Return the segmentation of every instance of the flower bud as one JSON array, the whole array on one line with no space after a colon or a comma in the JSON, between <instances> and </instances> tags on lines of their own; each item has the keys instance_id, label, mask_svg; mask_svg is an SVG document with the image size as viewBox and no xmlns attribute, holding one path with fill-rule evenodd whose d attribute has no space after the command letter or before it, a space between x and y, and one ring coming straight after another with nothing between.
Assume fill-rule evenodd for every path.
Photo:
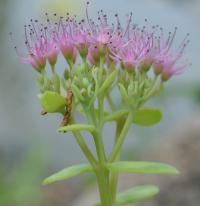
<instances>
[{"instance_id":1,"label":"flower bud","mask_svg":"<svg viewBox=\"0 0 200 206\"><path fill-rule=\"evenodd\" d=\"M159 63L154 63L153 66L154 72L156 75L160 75L163 70L163 64Z\"/></svg>"}]
</instances>

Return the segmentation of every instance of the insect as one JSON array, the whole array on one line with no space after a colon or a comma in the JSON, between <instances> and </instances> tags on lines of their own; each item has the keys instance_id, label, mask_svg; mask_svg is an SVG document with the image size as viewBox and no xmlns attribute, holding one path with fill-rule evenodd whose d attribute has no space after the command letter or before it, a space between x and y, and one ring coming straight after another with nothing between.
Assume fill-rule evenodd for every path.
<instances>
[{"instance_id":1,"label":"insect","mask_svg":"<svg viewBox=\"0 0 200 206\"><path fill-rule=\"evenodd\" d=\"M66 110L64 116L64 117L60 126L63 127L63 126L67 126L69 124L71 117L72 108L73 98L73 93L71 89L69 89L67 93L66 100Z\"/></svg>"},{"instance_id":2,"label":"insect","mask_svg":"<svg viewBox=\"0 0 200 206\"><path fill-rule=\"evenodd\" d=\"M41 111L41 115L43 116L47 114L47 112L45 111Z\"/></svg>"}]
</instances>

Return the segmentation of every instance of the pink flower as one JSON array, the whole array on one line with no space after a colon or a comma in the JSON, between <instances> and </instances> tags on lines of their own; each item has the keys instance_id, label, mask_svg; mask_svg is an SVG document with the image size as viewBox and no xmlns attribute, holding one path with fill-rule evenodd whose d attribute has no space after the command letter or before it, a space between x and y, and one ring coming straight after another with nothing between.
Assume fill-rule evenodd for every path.
<instances>
[{"instance_id":1,"label":"pink flower","mask_svg":"<svg viewBox=\"0 0 200 206\"><path fill-rule=\"evenodd\" d=\"M61 52L71 67L75 63L79 54L84 62L87 61L93 65L99 65L100 62L106 65L108 68L119 65L124 69L137 72L148 72L152 67L156 75L160 76L164 82L173 76L182 73L189 65L184 57L185 49L188 43L188 34L177 49L173 50L173 44L176 36L177 28L166 37L163 29L158 26L150 26L147 20L145 20L145 25L140 27L132 22L132 13L127 16L127 23L123 26L117 14L115 15L116 21L114 24L110 23L106 14L101 10L98 14L98 21L97 23L90 18L89 19L88 8L89 3L87 3L85 19L79 20L74 16L70 17L68 13L66 17L61 17L53 24L47 13L47 25L39 24L37 20L34 23L32 19L30 25L25 26L25 42L28 52L27 56L21 55L17 48L16 51L23 63L31 64L36 70L40 72L44 69L47 59L52 67L56 64L59 53ZM55 18L58 15L54 14Z\"/></svg>"},{"instance_id":2,"label":"pink flower","mask_svg":"<svg viewBox=\"0 0 200 206\"><path fill-rule=\"evenodd\" d=\"M124 44L120 46L117 52L113 52L113 59L115 59L119 61L123 66L123 68L130 70L138 69L148 71L152 65L154 56L155 50L153 42L153 37L152 33L149 33L144 30L139 29L138 27L134 27L129 33L128 39L126 40Z\"/></svg>"},{"instance_id":3,"label":"pink flower","mask_svg":"<svg viewBox=\"0 0 200 206\"><path fill-rule=\"evenodd\" d=\"M31 20L31 24L28 25L28 28L25 24L25 43L28 53L28 55L26 56L21 54L15 46L18 55L21 61L26 64L30 64L39 72L40 72L45 68L46 64L47 55L46 54L47 43L44 37L41 33L43 32L41 31L37 31L33 22L33 20ZM40 34L38 33L41 32Z\"/></svg>"},{"instance_id":4,"label":"pink flower","mask_svg":"<svg viewBox=\"0 0 200 206\"><path fill-rule=\"evenodd\" d=\"M172 77L173 75L177 75L183 73L185 70L189 65L189 64L184 58L184 52L186 47L189 42L188 38L189 34L188 34L182 42L178 49L174 50L172 48L175 37L176 35L177 29L176 27L173 33L173 34L170 32L167 39L164 38L163 30L161 28L161 35L158 39L157 37L156 53L154 59L154 70L157 75L161 75L162 80L165 81Z\"/></svg>"},{"instance_id":5,"label":"pink flower","mask_svg":"<svg viewBox=\"0 0 200 206\"><path fill-rule=\"evenodd\" d=\"M50 39L46 46L47 46L46 48L46 52L47 58L50 64L50 65L54 66L55 65L57 61L58 55L60 51L56 42L54 39Z\"/></svg>"},{"instance_id":6,"label":"pink flower","mask_svg":"<svg viewBox=\"0 0 200 206\"><path fill-rule=\"evenodd\" d=\"M76 60L77 54L77 50L71 37L66 33L64 35L59 38L58 43L60 49L63 55L66 59L68 61L73 63L74 64Z\"/></svg>"},{"instance_id":7,"label":"pink flower","mask_svg":"<svg viewBox=\"0 0 200 206\"><path fill-rule=\"evenodd\" d=\"M87 57L89 62L93 65L98 65L100 61L100 57L98 48L94 46L91 46L89 49Z\"/></svg>"}]
</instances>

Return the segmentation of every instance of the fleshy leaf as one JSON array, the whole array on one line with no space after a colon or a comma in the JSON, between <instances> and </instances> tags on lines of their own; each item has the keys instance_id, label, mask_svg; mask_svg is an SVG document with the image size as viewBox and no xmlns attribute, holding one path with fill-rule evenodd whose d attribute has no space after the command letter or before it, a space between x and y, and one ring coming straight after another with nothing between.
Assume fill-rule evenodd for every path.
<instances>
[{"instance_id":1,"label":"fleshy leaf","mask_svg":"<svg viewBox=\"0 0 200 206\"><path fill-rule=\"evenodd\" d=\"M61 112L65 109L66 105L66 101L64 97L57 93L52 91L46 91L44 94L40 95L39 96L41 105L44 111L49 112L47 113L52 113Z\"/></svg>"},{"instance_id":2,"label":"fleshy leaf","mask_svg":"<svg viewBox=\"0 0 200 206\"><path fill-rule=\"evenodd\" d=\"M146 108L142 108L136 112L133 122L136 124L143 126L151 126L156 124L160 122L162 118L162 114L160 110L155 108L145 107Z\"/></svg>"},{"instance_id":3,"label":"fleshy leaf","mask_svg":"<svg viewBox=\"0 0 200 206\"><path fill-rule=\"evenodd\" d=\"M62 132L77 131L82 131L82 130L91 132L95 132L95 127L94 125L82 124L73 124L71 125L65 126L58 129L58 132Z\"/></svg>"},{"instance_id":4,"label":"fleshy leaf","mask_svg":"<svg viewBox=\"0 0 200 206\"><path fill-rule=\"evenodd\" d=\"M167 164L152 162L135 161L135 162L122 161L120 162L116 162L107 164L107 168L112 172L115 173L119 173L123 172L127 173L144 174L179 174L178 170L172 166Z\"/></svg>"},{"instance_id":5,"label":"fleshy leaf","mask_svg":"<svg viewBox=\"0 0 200 206\"><path fill-rule=\"evenodd\" d=\"M145 200L154 196L159 193L159 188L153 185L146 185L144 186L138 186L121 193L118 194L116 200L116 206L120 206L123 205L136 203L140 201Z\"/></svg>"},{"instance_id":6,"label":"fleshy leaf","mask_svg":"<svg viewBox=\"0 0 200 206\"><path fill-rule=\"evenodd\" d=\"M43 182L43 185L51 184L52 183L63 180L66 180L78 175L85 173L91 172L93 171L92 167L88 164L80 164L82 165L77 165L69 167L58 172L45 179Z\"/></svg>"}]
</instances>

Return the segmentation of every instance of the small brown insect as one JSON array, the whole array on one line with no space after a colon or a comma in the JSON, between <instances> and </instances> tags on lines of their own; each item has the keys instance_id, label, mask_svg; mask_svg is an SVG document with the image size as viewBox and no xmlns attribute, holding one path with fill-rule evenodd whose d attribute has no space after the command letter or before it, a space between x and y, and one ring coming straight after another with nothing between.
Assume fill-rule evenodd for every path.
<instances>
[{"instance_id":1,"label":"small brown insect","mask_svg":"<svg viewBox=\"0 0 200 206\"><path fill-rule=\"evenodd\" d=\"M45 111L41 111L41 115L43 115L43 116L47 114L47 112Z\"/></svg>"},{"instance_id":2,"label":"small brown insect","mask_svg":"<svg viewBox=\"0 0 200 206\"><path fill-rule=\"evenodd\" d=\"M66 126L69 124L71 117L72 108L73 98L73 94L71 89L69 89L67 93L66 100L66 111L64 115L64 117L61 124L61 127Z\"/></svg>"}]
</instances>

